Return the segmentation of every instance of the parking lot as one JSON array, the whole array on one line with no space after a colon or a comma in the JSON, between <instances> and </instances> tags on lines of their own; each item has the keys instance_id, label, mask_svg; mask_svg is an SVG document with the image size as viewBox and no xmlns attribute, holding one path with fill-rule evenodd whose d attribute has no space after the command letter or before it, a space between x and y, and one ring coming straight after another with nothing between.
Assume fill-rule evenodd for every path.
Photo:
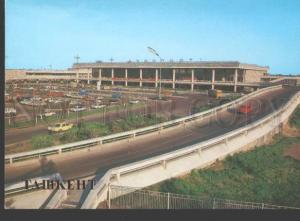
<instances>
[{"instance_id":1,"label":"parking lot","mask_svg":"<svg viewBox=\"0 0 300 221\"><path fill-rule=\"evenodd\" d=\"M207 92L189 93L189 91L171 91L162 90L163 100L157 100L157 90L153 89L137 88L104 87L99 90L94 87L70 87L60 83L52 84L43 84L25 83L7 85L6 90L6 108L10 108L11 113L6 113L6 131L5 135L6 141L6 146L9 145L28 141L33 135L47 134L47 127L63 121L71 123L76 126L79 122L95 122L108 123L119 119L123 119L131 113L145 115L152 114L170 119L189 115L199 111L207 109L214 106L219 105L219 100L215 98L208 96Z\"/></svg>"}]
</instances>

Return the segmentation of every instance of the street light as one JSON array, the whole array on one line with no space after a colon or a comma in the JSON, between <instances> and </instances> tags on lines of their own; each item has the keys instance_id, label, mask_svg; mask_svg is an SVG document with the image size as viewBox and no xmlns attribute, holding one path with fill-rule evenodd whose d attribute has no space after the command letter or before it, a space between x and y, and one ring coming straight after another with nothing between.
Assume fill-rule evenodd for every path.
<instances>
[{"instance_id":1,"label":"street light","mask_svg":"<svg viewBox=\"0 0 300 221\"><path fill-rule=\"evenodd\" d=\"M158 53L157 54L156 50L150 47L147 47L149 52L155 55L161 60L162 60ZM160 76L159 79L160 77L159 86L159 99L161 99L161 67L159 68L160 72Z\"/></svg>"}]
</instances>

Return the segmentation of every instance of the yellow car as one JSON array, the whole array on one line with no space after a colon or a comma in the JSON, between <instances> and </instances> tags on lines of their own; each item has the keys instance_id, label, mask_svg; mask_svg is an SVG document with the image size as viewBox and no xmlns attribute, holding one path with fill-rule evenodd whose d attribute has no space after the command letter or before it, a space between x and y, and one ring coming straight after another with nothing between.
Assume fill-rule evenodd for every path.
<instances>
[{"instance_id":1,"label":"yellow car","mask_svg":"<svg viewBox=\"0 0 300 221\"><path fill-rule=\"evenodd\" d=\"M72 128L73 126L73 124L72 123L60 122L62 123L58 123L53 126L49 126L48 129L49 132L61 132L66 131Z\"/></svg>"}]
</instances>

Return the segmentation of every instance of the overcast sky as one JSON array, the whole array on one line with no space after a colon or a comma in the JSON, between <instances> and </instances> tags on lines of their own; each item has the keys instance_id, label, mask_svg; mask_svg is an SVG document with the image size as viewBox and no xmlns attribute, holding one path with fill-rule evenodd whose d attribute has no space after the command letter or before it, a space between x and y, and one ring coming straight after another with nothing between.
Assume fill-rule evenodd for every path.
<instances>
[{"instance_id":1,"label":"overcast sky","mask_svg":"<svg viewBox=\"0 0 300 221\"><path fill-rule=\"evenodd\" d=\"M6 0L5 24L6 36L6 68L45 68L62 69L70 67L74 61L74 56L78 54L81 62L93 62L97 60L108 60L112 58L116 61L155 59L155 57L147 51L147 45L155 48L165 60L174 59L213 61L237 61L270 66L270 73L276 73L293 74L300 73L300 0L165 0L47 0Z\"/></svg>"}]
</instances>

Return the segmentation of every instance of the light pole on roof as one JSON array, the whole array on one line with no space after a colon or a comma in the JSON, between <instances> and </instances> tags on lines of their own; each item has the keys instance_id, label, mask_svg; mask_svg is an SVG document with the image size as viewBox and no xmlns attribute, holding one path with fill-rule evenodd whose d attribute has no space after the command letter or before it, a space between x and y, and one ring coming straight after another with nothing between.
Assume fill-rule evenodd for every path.
<instances>
[{"instance_id":1,"label":"light pole on roof","mask_svg":"<svg viewBox=\"0 0 300 221\"><path fill-rule=\"evenodd\" d=\"M149 52L157 56L160 60L161 61L162 60L160 56L156 51L156 50L151 47L148 46L147 48ZM160 77L159 84L159 99L161 99L161 67L159 68L160 72L160 76L159 79Z\"/></svg>"}]
</instances>

